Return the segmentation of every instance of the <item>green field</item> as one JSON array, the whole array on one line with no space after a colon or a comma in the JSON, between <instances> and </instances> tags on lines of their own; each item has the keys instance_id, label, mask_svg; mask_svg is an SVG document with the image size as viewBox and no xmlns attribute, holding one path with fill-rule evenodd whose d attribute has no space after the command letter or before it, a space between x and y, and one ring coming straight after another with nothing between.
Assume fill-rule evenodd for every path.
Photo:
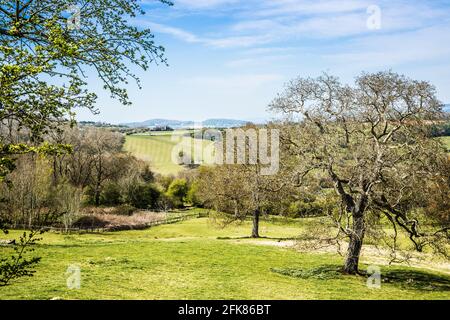
<instances>
[{"instance_id":1,"label":"green field","mask_svg":"<svg viewBox=\"0 0 450 320\"><path fill-rule=\"evenodd\" d=\"M366 278L361 276L345 276L339 273L331 277L323 277L320 270L316 276L307 278L281 274L272 270L302 270L307 272L321 268L337 270L342 262L342 257L333 253L301 253L292 248L277 246L278 238L291 238L299 233L305 220L287 223L276 223L262 222L261 233L268 238L256 240L246 238L250 230L250 223L235 225L225 229L219 229L206 217L180 223L155 227L147 230L97 234L77 234L67 235L52 233L45 234L44 239L36 248L36 254L42 256L42 261L38 266L34 277L21 279L8 286L0 288L0 299L450 299L450 277L441 273L406 267L382 267L382 285L380 289L371 289L366 286ZM81 268L81 289L68 289L66 270L71 263ZM11 248L0 247L0 252L4 254ZM7 237L18 236L17 231Z\"/></svg>"},{"instance_id":2,"label":"green field","mask_svg":"<svg viewBox=\"0 0 450 320\"><path fill-rule=\"evenodd\" d=\"M182 135L189 132L185 130L179 130L181 131L169 132L157 132L150 135L130 135L126 137L126 141L124 146L124 150L129 152L138 158L149 163L154 171L161 174L176 174L186 169L186 167L173 162L172 159L172 151L180 141ZM203 145L207 145L211 142L203 141ZM192 141L194 139L186 138Z\"/></svg>"},{"instance_id":3,"label":"green field","mask_svg":"<svg viewBox=\"0 0 450 320\"><path fill-rule=\"evenodd\" d=\"M450 153L450 137L443 137L441 138L444 143L449 151Z\"/></svg>"}]
</instances>

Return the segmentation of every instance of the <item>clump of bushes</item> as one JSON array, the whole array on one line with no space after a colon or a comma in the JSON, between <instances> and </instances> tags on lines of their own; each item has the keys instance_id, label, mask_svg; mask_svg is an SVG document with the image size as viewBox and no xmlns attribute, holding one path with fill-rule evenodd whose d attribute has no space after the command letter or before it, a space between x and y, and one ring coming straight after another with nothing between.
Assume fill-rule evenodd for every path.
<instances>
[{"instance_id":1,"label":"clump of bushes","mask_svg":"<svg viewBox=\"0 0 450 320\"><path fill-rule=\"evenodd\" d=\"M116 207L113 211L108 213L120 215L132 215L136 209L159 211L166 211L175 208L182 208L186 205L200 206L201 202L198 195L198 183L191 177L184 177L176 178L173 176L166 176L154 175L147 166L132 177L127 177L117 180L108 180L102 185L98 203L98 207ZM96 206L98 192L91 186L86 188L83 197L85 206Z\"/></svg>"},{"instance_id":2,"label":"clump of bushes","mask_svg":"<svg viewBox=\"0 0 450 320\"><path fill-rule=\"evenodd\" d=\"M158 202L161 192L157 187L151 184L138 184L140 185L133 186L128 192L126 196L129 203L136 208L141 209L157 209Z\"/></svg>"},{"instance_id":3,"label":"clump of bushes","mask_svg":"<svg viewBox=\"0 0 450 320\"><path fill-rule=\"evenodd\" d=\"M111 214L125 216L131 216L136 210L136 208L132 206L127 204L123 204L114 208L111 212Z\"/></svg>"},{"instance_id":4,"label":"clump of bushes","mask_svg":"<svg viewBox=\"0 0 450 320\"><path fill-rule=\"evenodd\" d=\"M167 191L166 194L172 201L174 205L174 206L178 208L183 207L187 195L189 190L188 184L186 179L176 179L172 181L172 182L169 186Z\"/></svg>"},{"instance_id":5,"label":"clump of bushes","mask_svg":"<svg viewBox=\"0 0 450 320\"><path fill-rule=\"evenodd\" d=\"M96 216L90 215L86 215L88 216L82 216L77 219L72 225L74 228L87 229L102 228L106 226L107 222Z\"/></svg>"}]
</instances>

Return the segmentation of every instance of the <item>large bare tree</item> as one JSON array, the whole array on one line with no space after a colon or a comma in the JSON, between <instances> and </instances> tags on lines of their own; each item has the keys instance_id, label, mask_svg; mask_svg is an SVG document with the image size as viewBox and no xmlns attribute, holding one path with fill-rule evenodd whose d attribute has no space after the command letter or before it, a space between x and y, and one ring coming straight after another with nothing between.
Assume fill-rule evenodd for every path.
<instances>
[{"instance_id":1,"label":"large bare tree","mask_svg":"<svg viewBox=\"0 0 450 320\"><path fill-rule=\"evenodd\" d=\"M372 74L363 74L357 78L354 86L343 85L336 77L325 74L317 78L299 78L288 83L285 91L274 99L270 108L288 116L283 142L297 158L297 169L298 181L307 176L319 174L331 180L342 206L334 217L340 234L348 238L348 248L344 268L345 273L358 274L358 264L369 218L373 215L383 215L392 225L396 240L398 231L405 231L417 250L422 251L427 244L443 252L441 244L449 239L449 229L448 218L429 212L427 202L433 186L448 184L446 169L449 160L438 140L429 139L428 128L441 116L441 104L436 97L435 88L427 82L412 80L392 72L380 72Z\"/></svg>"}]
</instances>

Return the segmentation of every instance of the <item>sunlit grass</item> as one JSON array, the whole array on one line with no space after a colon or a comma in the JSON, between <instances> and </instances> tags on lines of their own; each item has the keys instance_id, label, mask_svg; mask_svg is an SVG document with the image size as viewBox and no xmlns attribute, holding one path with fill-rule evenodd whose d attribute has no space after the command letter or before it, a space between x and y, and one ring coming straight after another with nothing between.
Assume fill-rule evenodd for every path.
<instances>
[{"instance_id":1,"label":"sunlit grass","mask_svg":"<svg viewBox=\"0 0 450 320\"><path fill-rule=\"evenodd\" d=\"M168 132L157 132L150 135L130 135L126 137L126 141L124 146L124 150L129 152L138 158L149 163L154 171L161 174L176 174L186 169L186 167L175 163L172 159L172 153L177 144L180 142L181 136L190 132L186 130L180 130L182 131ZM203 146L206 146L212 142L207 141L203 141ZM184 137L184 139L193 139Z\"/></svg>"},{"instance_id":2,"label":"sunlit grass","mask_svg":"<svg viewBox=\"0 0 450 320\"><path fill-rule=\"evenodd\" d=\"M342 256L330 253L300 253L293 249L274 246L260 245L247 238L250 232L250 223L237 224L221 229L205 217L174 224L155 227L147 230L97 234L73 234L69 235L50 233L44 234L44 239L36 248L35 254L43 256L34 277L21 279L6 287L0 288L0 298L5 299L49 299L53 298L74 299L450 299L448 287L449 278L440 274L406 267L382 267L382 271L391 273L380 289L369 289L366 285L366 278L352 276L326 277L326 281L318 277L296 277L295 274L315 274L311 270L320 270L323 265L338 269L342 262ZM303 220L286 224L263 222L261 228L262 236L273 238L294 238L303 228ZM81 289L69 290L66 284L66 270L71 263L81 267ZM9 248L1 247L1 255L8 253ZM19 231L13 231L7 238L17 236ZM431 279L428 286L423 285L425 279ZM273 270L289 270L279 272Z\"/></svg>"}]
</instances>

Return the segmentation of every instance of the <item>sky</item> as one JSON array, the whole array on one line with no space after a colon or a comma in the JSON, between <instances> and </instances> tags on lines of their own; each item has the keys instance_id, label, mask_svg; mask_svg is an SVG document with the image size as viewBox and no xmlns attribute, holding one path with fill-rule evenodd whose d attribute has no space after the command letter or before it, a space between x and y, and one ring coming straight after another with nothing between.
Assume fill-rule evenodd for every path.
<instances>
[{"instance_id":1,"label":"sky","mask_svg":"<svg viewBox=\"0 0 450 320\"><path fill-rule=\"evenodd\" d=\"M129 21L140 28L149 28L154 34L156 43L165 47L168 66L153 64L147 72L136 71L142 81L142 90L132 83L127 87L133 105L125 107L110 98L108 93L103 91L97 78L89 78L89 86L99 95L98 106L101 114L95 115L84 109L77 110L79 120L102 121L112 123L134 122L155 118L201 121L210 118L225 118L249 120L271 119L275 116L267 111L267 107L276 94L283 91L285 83L295 77L317 76L324 72L338 76L344 83L351 83L362 71L371 72L390 70L418 80L427 80L436 86L439 99L445 103L450 103L450 0L368 0L174 0L174 6L169 7L154 0L140 0L146 14Z\"/></svg>"}]
</instances>

